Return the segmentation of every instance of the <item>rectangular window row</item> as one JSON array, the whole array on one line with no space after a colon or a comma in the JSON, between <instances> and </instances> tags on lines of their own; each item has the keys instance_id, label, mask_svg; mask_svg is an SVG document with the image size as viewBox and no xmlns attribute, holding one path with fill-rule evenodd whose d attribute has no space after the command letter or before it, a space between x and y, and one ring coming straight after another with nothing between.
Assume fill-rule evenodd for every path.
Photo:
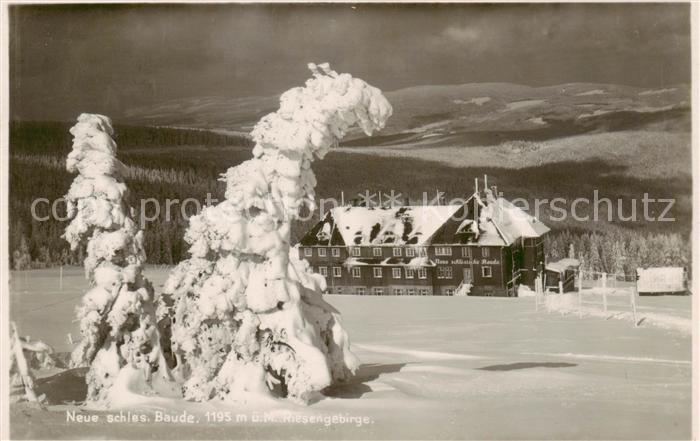
<instances>
[{"instance_id":1,"label":"rectangular window row","mask_svg":"<svg viewBox=\"0 0 700 441\"><path fill-rule=\"evenodd\" d=\"M340 266L333 266L332 269L332 274L334 278L340 278L342 275L342 270ZM318 273L323 276L326 277L328 276L328 267L324 266L319 266L318 269Z\"/></svg>"},{"instance_id":2,"label":"rectangular window row","mask_svg":"<svg viewBox=\"0 0 700 441\"><path fill-rule=\"evenodd\" d=\"M429 290L424 288L417 290L414 288L403 289L401 288L394 288L392 291L393 295L404 295L404 293L411 296L415 296L417 294L423 296L429 295ZM384 295L384 287L374 287L370 290L372 295ZM357 287L355 290L355 294L360 295L366 295L367 291L365 287Z\"/></svg>"},{"instance_id":3,"label":"rectangular window row","mask_svg":"<svg viewBox=\"0 0 700 441\"><path fill-rule=\"evenodd\" d=\"M406 279L414 279L417 272L419 279L427 279L427 272L426 268L418 268L417 270L413 268L404 268L403 275L400 267L391 267L391 274L393 279L401 279L402 275ZM454 278L452 266L437 266L437 279L450 279ZM481 266L482 277L487 278L492 277L492 266ZM351 274L353 278L362 278L362 267L351 267ZM373 278L382 278L384 274L382 267L373 267ZM338 278L342 276L341 267L332 267L332 273L334 277ZM318 273L327 277L328 269L324 266L319 266Z\"/></svg>"},{"instance_id":4,"label":"rectangular window row","mask_svg":"<svg viewBox=\"0 0 700 441\"><path fill-rule=\"evenodd\" d=\"M427 249L424 247L392 247L392 257L415 257L416 255L423 257L427 257ZM443 247L435 247L435 256L452 256L452 247L447 246ZM462 257L471 258L473 255L472 247L462 247L461 252ZM317 253L318 257L328 257L328 247L317 247ZM383 249L380 247L372 247L372 257L383 257ZM360 247L351 247L350 252L351 256L358 257L362 255ZM481 257L490 257L490 247L480 247L480 251ZM304 257L313 257L313 252L314 248L310 247L304 247L303 251ZM340 247L332 247L330 248L332 257L341 257Z\"/></svg>"},{"instance_id":5,"label":"rectangular window row","mask_svg":"<svg viewBox=\"0 0 700 441\"><path fill-rule=\"evenodd\" d=\"M451 256L452 254L452 248L450 247L435 247L435 255L438 256Z\"/></svg>"},{"instance_id":6,"label":"rectangular window row","mask_svg":"<svg viewBox=\"0 0 700 441\"><path fill-rule=\"evenodd\" d=\"M327 247L317 247L317 253L318 257L327 257L328 249ZM314 248L309 247L305 247L303 250L304 257L313 257L313 252ZM341 253L340 252L340 248L334 246L331 250L331 255L334 257L340 257Z\"/></svg>"},{"instance_id":7,"label":"rectangular window row","mask_svg":"<svg viewBox=\"0 0 700 441\"><path fill-rule=\"evenodd\" d=\"M427 279L427 270L424 268L418 268L417 270L413 268L404 268L403 275L401 267L392 267L391 272L392 278L397 279L404 277L407 279L413 279L417 271L419 279ZM351 267L351 274L353 278L362 278L362 267ZM372 267L372 273L374 278L382 278L384 274L382 267Z\"/></svg>"},{"instance_id":8,"label":"rectangular window row","mask_svg":"<svg viewBox=\"0 0 700 441\"><path fill-rule=\"evenodd\" d=\"M392 256L395 257L414 257L417 255L423 257L427 257L427 249L424 247L392 247ZM383 257L384 253L382 247L372 247L372 257ZM351 256L356 257L362 256L361 247L351 247L350 252Z\"/></svg>"}]
</instances>

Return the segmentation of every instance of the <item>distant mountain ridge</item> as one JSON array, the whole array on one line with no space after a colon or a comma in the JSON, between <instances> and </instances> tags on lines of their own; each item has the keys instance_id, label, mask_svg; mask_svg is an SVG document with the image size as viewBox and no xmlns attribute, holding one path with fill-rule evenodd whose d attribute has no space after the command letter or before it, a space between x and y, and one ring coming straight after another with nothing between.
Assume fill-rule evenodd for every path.
<instances>
[{"instance_id":1,"label":"distant mountain ridge","mask_svg":"<svg viewBox=\"0 0 700 441\"><path fill-rule=\"evenodd\" d=\"M344 145L349 146L395 145L454 146L492 145L511 140L544 140L584 133L644 129L671 131L690 131L690 87L686 83L655 89L648 89L629 86L588 83L571 83L553 86L533 87L509 83L470 83L458 85L422 85L386 92L387 97L394 107L394 114L380 136L369 138L358 132L351 133ZM237 98L207 97L173 100L158 105L130 109L117 118L133 124L203 128L232 133L249 132L258 119L277 108L279 96Z\"/></svg>"}]
</instances>

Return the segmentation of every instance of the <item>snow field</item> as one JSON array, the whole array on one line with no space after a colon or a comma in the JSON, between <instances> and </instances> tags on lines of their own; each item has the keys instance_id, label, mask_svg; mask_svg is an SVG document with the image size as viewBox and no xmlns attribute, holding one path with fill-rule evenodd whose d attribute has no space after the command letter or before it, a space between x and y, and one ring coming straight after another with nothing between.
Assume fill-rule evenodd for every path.
<instances>
[{"instance_id":1,"label":"snow field","mask_svg":"<svg viewBox=\"0 0 700 441\"><path fill-rule=\"evenodd\" d=\"M691 337L687 334L642 323L637 329L628 321L555 313L535 312L533 298L323 296L330 303L343 312L343 323L351 339L351 348L362 362L354 378L324 391L325 397L305 407L277 401L249 405L245 411L263 410L300 415L349 415L370 417L373 422L366 426L295 424L202 424L189 427L178 424L176 432L169 425L65 427L64 408L55 405L41 421L49 425L53 414L66 434L143 438L145 433L181 438L232 438L249 437L282 438L293 435L304 438L402 438L413 439L436 438L506 438L666 439L690 437L691 380ZM58 269L12 272L10 313L21 334L53 344L60 351L71 350L64 336L77 326L71 323L73 310L87 284L79 268L64 269L64 290L59 292ZM640 311L683 317L690 317L691 297L643 297L638 300ZM241 407L220 402L190 403L180 402L168 411L187 410L194 412L216 409L244 411ZM146 274L159 292L168 270L146 267ZM19 415L13 431L28 427L41 431L38 421L25 422Z\"/></svg>"}]
</instances>

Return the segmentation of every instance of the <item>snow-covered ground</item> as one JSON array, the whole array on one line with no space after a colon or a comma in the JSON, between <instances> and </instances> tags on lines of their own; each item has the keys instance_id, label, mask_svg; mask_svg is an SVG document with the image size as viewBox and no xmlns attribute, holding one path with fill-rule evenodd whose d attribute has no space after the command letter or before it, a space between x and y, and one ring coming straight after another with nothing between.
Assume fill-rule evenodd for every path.
<instances>
[{"instance_id":1,"label":"snow-covered ground","mask_svg":"<svg viewBox=\"0 0 700 441\"><path fill-rule=\"evenodd\" d=\"M691 437L691 336L680 329L668 329L643 322L636 329L631 322L593 315L535 312L534 298L416 297L326 296L341 311L355 352L363 362L354 380L330 388L325 397L306 407L284 402L258 403L245 407L177 402L165 409L168 413L190 412L199 422L170 424L154 421L156 409L130 410L147 416L151 422L129 423L107 423L107 415L120 412L98 413L99 423L66 422L66 411L78 410L79 406L52 404L47 413L24 404L12 406L11 427L13 438L177 438L188 439L291 438L414 439L418 438L543 439L686 439ZM66 268L61 288L58 269L12 272L10 313L21 334L45 341L60 352L72 349L66 334L78 335L73 312L87 285L80 268ZM690 320L691 297L640 297L638 309L639 316L658 314ZM42 385L44 391L73 397L80 389L80 378L64 374ZM168 270L151 267L146 271L158 293ZM207 422L207 411L219 411L209 417L226 419L226 411L233 421ZM252 420L257 417L277 420L265 423ZM303 421L316 416L320 421Z\"/></svg>"}]
</instances>

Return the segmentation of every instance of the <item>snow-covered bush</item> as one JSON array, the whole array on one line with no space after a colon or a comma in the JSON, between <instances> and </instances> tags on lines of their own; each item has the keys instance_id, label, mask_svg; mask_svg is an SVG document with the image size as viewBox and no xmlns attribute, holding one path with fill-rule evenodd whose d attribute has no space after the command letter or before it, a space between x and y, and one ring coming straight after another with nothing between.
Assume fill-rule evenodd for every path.
<instances>
[{"instance_id":1,"label":"snow-covered bush","mask_svg":"<svg viewBox=\"0 0 700 441\"><path fill-rule=\"evenodd\" d=\"M185 398L200 401L215 398L244 400L252 394L274 394L303 402L336 380L344 379L357 368L358 361L350 351L347 336L340 323L338 312L321 298L325 280L309 271L308 262L299 260L296 252L290 253L290 225L303 206L313 211L316 180L310 166L315 157L321 158L356 124L368 135L383 127L393 110L379 90L348 74L337 74L326 65L309 64L314 76L302 87L293 88L281 96L279 110L262 118L251 133L255 143L253 158L227 171L222 179L227 183L226 200L216 206L208 207L192 219L185 236L191 256L174 269L166 282L159 316L171 320L172 350L178 364L177 373L183 381Z\"/></svg>"},{"instance_id":2,"label":"snow-covered bush","mask_svg":"<svg viewBox=\"0 0 700 441\"><path fill-rule=\"evenodd\" d=\"M85 272L92 287L85 295L77 311L82 339L71 355L71 366L89 366L87 377L89 401L109 404L110 388L126 366L130 366L129 373L137 371L149 379L154 371L167 378L169 373L163 358L155 315L154 293L152 285L141 273L145 258L142 241L142 233L133 220L132 210L126 202L127 190L122 178L125 167L116 157L117 146L111 136L113 131L110 119L102 115L81 114L76 125L69 130L74 137L72 150L67 159L67 171L78 174L65 197L68 216L72 219L63 236L73 249L86 245Z\"/></svg>"}]
</instances>

